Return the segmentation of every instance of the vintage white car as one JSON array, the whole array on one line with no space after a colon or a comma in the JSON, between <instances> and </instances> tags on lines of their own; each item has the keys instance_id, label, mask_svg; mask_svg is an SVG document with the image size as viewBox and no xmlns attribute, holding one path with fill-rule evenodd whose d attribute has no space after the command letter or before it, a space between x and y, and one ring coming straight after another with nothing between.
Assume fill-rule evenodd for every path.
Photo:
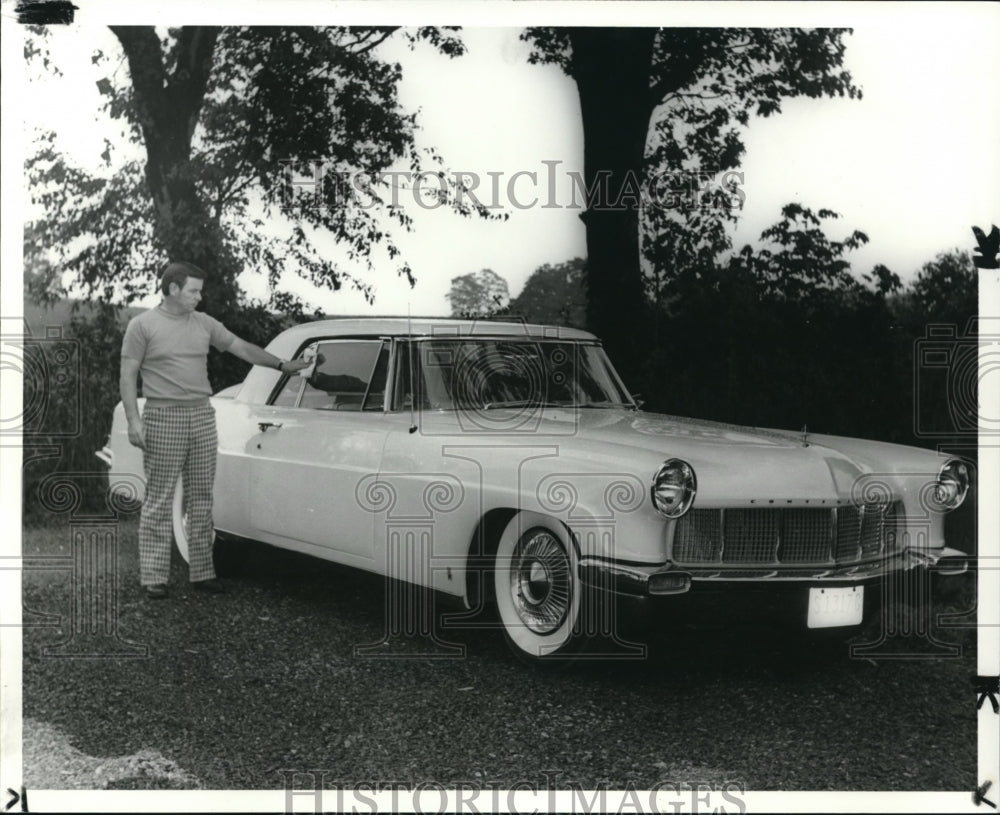
<instances>
[{"instance_id":1,"label":"vintage white car","mask_svg":"<svg viewBox=\"0 0 1000 815\"><path fill-rule=\"evenodd\" d=\"M805 628L856 626L863 622L865 592L887 576L915 568L965 569L963 553L945 547L943 515L963 503L970 482L967 464L928 450L856 439L734 426L644 412L629 394L594 336L581 330L513 323L391 319L314 321L288 329L267 346L281 358L311 357L313 365L296 376L254 366L243 383L212 397L220 436L213 522L219 536L260 541L452 594L471 609L490 601L512 649L530 659L559 657L591 634L614 634L599 607L610 594L644 597L693 594L710 587L779 587L799 598L787 606ZM110 488L142 498L141 452L129 444L123 410L118 404L108 446L98 454L110 465ZM173 518L178 547L186 551L180 484Z\"/></svg>"}]
</instances>

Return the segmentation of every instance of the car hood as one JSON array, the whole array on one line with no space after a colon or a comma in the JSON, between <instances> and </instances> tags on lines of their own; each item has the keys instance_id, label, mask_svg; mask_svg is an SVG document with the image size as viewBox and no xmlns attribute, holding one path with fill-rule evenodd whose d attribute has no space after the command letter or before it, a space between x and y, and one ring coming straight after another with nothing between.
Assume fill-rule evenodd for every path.
<instances>
[{"instance_id":1,"label":"car hood","mask_svg":"<svg viewBox=\"0 0 1000 815\"><path fill-rule=\"evenodd\" d=\"M576 443L561 444L561 456L579 448L583 457L600 466L621 468L625 465L638 476L648 481L665 458L678 457L693 465L698 479L699 504L737 500L850 500L881 479L891 492L898 492L900 475L917 476L923 482L934 475L944 459L933 451L859 439L742 426L639 411L584 409L571 414L547 414L538 431L565 434L565 422L577 422L571 437Z\"/></svg>"}]
</instances>

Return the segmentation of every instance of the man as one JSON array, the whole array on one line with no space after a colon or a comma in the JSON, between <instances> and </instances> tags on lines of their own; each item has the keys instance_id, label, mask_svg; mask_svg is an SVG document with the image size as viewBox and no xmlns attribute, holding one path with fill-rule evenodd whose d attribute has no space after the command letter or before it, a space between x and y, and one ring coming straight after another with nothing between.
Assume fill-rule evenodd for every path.
<instances>
[{"instance_id":1,"label":"man","mask_svg":"<svg viewBox=\"0 0 1000 815\"><path fill-rule=\"evenodd\" d=\"M209 400L211 389L207 375L207 356L210 345L257 365L264 365L290 374L309 366L309 361L287 362L234 335L216 319L197 310L206 273L189 262L168 263L159 281L164 300L155 308L134 317L125 331L121 359L120 389L128 425L129 442L143 450L147 489L140 516L139 541L141 583L151 599L166 598L172 541L172 497L178 477L183 474L189 543L189 576L195 590L219 593L225 590L215 576L212 555L213 532L212 509L217 447L215 415ZM137 374L141 372L146 402L141 416L137 404Z\"/></svg>"}]
</instances>

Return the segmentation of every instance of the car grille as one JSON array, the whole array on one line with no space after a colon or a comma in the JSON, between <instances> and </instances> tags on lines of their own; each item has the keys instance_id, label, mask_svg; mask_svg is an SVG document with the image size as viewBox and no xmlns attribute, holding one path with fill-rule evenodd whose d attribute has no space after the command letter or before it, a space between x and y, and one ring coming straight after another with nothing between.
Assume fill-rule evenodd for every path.
<instances>
[{"instance_id":1,"label":"car grille","mask_svg":"<svg viewBox=\"0 0 1000 815\"><path fill-rule=\"evenodd\" d=\"M855 563L876 558L886 551L895 551L895 527L896 505L888 503L870 503L862 505L818 508L776 508L692 509L676 523L671 559L675 562L687 565L709 564L832 565Z\"/></svg>"}]
</instances>

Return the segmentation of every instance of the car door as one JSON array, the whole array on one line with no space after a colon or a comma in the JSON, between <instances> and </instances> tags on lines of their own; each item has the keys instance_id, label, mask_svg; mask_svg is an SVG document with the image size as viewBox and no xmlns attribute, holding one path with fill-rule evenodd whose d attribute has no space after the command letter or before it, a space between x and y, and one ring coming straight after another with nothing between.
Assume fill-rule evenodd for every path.
<instances>
[{"instance_id":1,"label":"car door","mask_svg":"<svg viewBox=\"0 0 1000 815\"><path fill-rule=\"evenodd\" d=\"M256 535L268 542L370 568L372 556L373 514L357 496L358 487L378 472L387 432L383 414L390 342L382 339L336 339L315 343L302 353L316 353L316 366L309 376L291 375L280 381L268 404L253 409L258 432L250 442L249 516Z\"/></svg>"}]
</instances>

